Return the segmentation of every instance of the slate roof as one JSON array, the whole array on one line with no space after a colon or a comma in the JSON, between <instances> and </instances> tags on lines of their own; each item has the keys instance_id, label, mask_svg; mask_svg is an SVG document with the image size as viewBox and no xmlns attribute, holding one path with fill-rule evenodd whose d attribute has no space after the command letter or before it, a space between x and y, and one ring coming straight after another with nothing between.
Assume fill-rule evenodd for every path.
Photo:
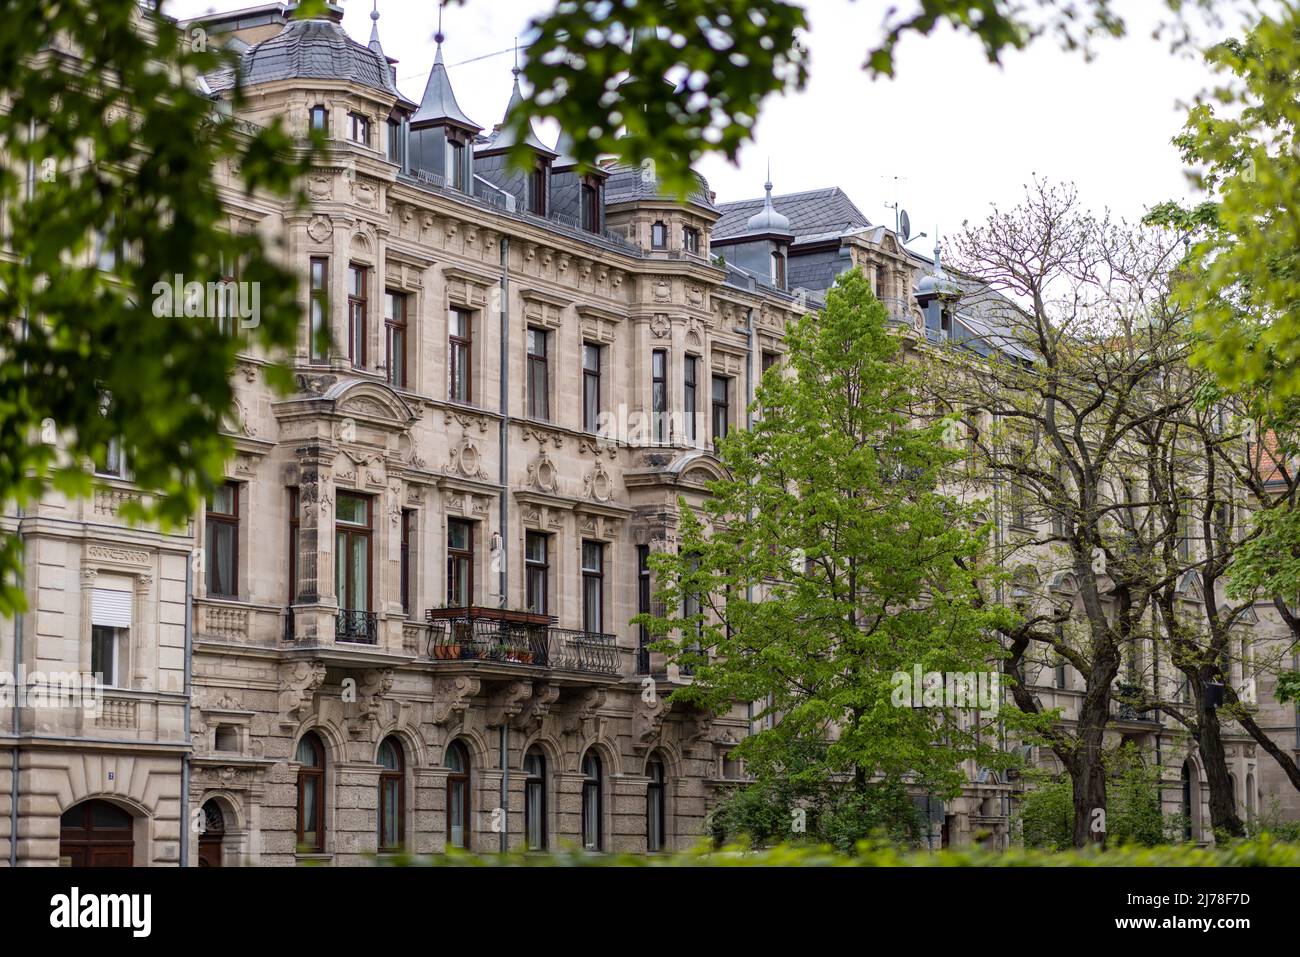
<instances>
[{"instance_id":1,"label":"slate roof","mask_svg":"<svg viewBox=\"0 0 1300 957\"><path fill-rule=\"evenodd\" d=\"M454 95L443 59L441 42L438 42L434 62L424 90L418 110L411 119L411 127L416 128L439 121L448 122L476 132L482 128L466 116L459 106Z\"/></svg>"},{"instance_id":2,"label":"slate roof","mask_svg":"<svg viewBox=\"0 0 1300 957\"><path fill-rule=\"evenodd\" d=\"M338 23L326 18L288 21L280 33L243 51L238 70L246 86L291 79L321 79L350 81L389 94L401 96L392 79L391 67L384 55L351 39ZM235 86L235 70L225 69L208 74L204 79L212 92L222 92Z\"/></svg>"},{"instance_id":3,"label":"slate roof","mask_svg":"<svg viewBox=\"0 0 1300 957\"><path fill-rule=\"evenodd\" d=\"M789 220L795 243L804 242L816 237L839 235L870 226L870 222L839 187L822 189L772 197L774 208ZM763 210L765 198L757 198L720 204L721 218L712 231L713 242L739 237L746 233L750 217Z\"/></svg>"},{"instance_id":4,"label":"slate roof","mask_svg":"<svg viewBox=\"0 0 1300 957\"><path fill-rule=\"evenodd\" d=\"M502 151L513 147L518 139L513 129L507 124L511 114L523 101L517 70L516 72L512 94L501 123L496 127L486 143L476 148L476 153ZM537 136L530 118L524 138L524 144L540 154L554 158L558 156L558 152L545 146Z\"/></svg>"},{"instance_id":5,"label":"slate roof","mask_svg":"<svg viewBox=\"0 0 1300 957\"><path fill-rule=\"evenodd\" d=\"M606 187L606 204L612 204L642 200L655 200L676 201L678 197L660 191L656 178L643 176L640 166L616 165L608 168L610 174ZM695 172L696 185L687 198L690 203L715 212L718 208L711 200L707 179Z\"/></svg>"}]
</instances>

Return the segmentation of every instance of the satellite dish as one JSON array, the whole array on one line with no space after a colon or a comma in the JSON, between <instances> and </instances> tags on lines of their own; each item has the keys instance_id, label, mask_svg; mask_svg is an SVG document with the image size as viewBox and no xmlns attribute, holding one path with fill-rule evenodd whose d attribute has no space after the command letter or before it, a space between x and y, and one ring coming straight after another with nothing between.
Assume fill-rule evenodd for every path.
<instances>
[{"instance_id":1,"label":"satellite dish","mask_svg":"<svg viewBox=\"0 0 1300 957\"><path fill-rule=\"evenodd\" d=\"M900 231L904 244L910 239L910 219L906 210L900 212Z\"/></svg>"}]
</instances>

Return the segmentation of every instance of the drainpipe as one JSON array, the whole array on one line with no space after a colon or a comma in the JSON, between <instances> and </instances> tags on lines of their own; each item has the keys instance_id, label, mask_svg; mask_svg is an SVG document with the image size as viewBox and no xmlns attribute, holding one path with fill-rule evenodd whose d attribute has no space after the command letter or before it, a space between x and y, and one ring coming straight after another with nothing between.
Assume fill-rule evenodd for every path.
<instances>
[{"instance_id":1,"label":"drainpipe","mask_svg":"<svg viewBox=\"0 0 1300 957\"><path fill-rule=\"evenodd\" d=\"M509 449L508 438L510 426L510 391L509 362L510 358L509 299L509 238L503 236L500 241L501 268L500 315L500 408L502 416L499 432L499 531L500 543L498 553L500 564L499 580L500 604L502 608L508 607L508 579ZM503 720L499 735L500 764L502 773L500 787L501 828L499 836L499 849L504 854L508 848L508 800L509 790L508 726Z\"/></svg>"},{"instance_id":2,"label":"drainpipe","mask_svg":"<svg viewBox=\"0 0 1300 957\"><path fill-rule=\"evenodd\" d=\"M746 345L746 364L745 368L746 386L746 428L751 431L755 422L752 408L754 397L753 354L753 307L747 307L745 315L745 324L743 328L737 327L733 331L744 334ZM747 702L747 735L752 734L755 719L754 700ZM754 595L752 583L746 585L746 602L752 604ZM753 510L751 509L749 518L753 519Z\"/></svg>"},{"instance_id":3,"label":"drainpipe","mask_svg":"<svg viewBox=\"0 0 1300 957\"><path fill-rule=\"evenodd\" d=\"M192 554L186 564L186 595L184 625L184 656L183 689L185 697L183 720L184 743L188 746L191 742L192 669L193 573ZM187 868L189 859L190 818L189 809L189 792L191 755L188 747L181 753L181 793L180 797L181 819L180 868Z\"/></svg>"}]
</instances>

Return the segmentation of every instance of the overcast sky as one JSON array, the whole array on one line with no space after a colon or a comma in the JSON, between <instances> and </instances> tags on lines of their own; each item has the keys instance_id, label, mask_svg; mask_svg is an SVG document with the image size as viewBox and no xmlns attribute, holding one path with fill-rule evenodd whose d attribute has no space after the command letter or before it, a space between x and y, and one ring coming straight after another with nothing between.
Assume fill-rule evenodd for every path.
<instances>
[{"instance_id":1,"label":"overcast sky","mask_svg":"<svg viewBox=\"0 0 1300 957\"><path fill-rule=\"evenodd\" d=\"M899 47L895 79L872 81L861 69L865 51L878 35L886 7L900 0L808 0L812 78L805 91L770 100L738 168L721 159L708 158L699 165L721 202L760 195L769 157L776 194L840 185L872 221L893 226L895 193L910 214L914 235L926 230L930 238L911 243L919 252L931 248L936 227L945 234L987 215L990 203L1013 204L1033 174L1077 183L1084 203L1135 219L1152 203L1191 194L1170 138L1181 128L1186 106L1213 79L1197 56L1171 54L1167 42L1149 35L1163 5L1153 0L1117 0L1116 7L1129 20L1130 32L1123 40L1101 40L1092 63L1046 39L1022 53L1008 53L1001 68L987 64L977 41L944 28L927 38L910 37ZM487 129L501 120L511 89L512 45L532 17L551 8L547 0L469 0L444 12L444 55L460 106ZM409 98L419 101L434 52L437 0L378 0L380 36L387 56L398 58L398 86ZM250 6L247 0L169 0L164 10L181 17ZM345 29L363 44L369 37L372 0L343 0ZM1220 36L1235 25L1198 28L1203 38ZM554 131L541 128L543 140L554 142Z\"/></svg>"}]
</instances>

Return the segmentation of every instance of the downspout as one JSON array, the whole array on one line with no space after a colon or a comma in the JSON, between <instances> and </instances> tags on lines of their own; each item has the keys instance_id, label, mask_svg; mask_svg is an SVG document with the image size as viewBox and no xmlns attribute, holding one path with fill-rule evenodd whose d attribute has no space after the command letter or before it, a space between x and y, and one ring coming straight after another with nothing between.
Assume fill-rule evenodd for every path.
<instances>
[{"instance_id":1,"label":"downspout","mask_svg":"<svg viewBox=\"0 0 1300 957\"><path fill-rule=\"evenodd\" d=\"M754 423L752 407L754 399L753 348L754 333L753 328L753 307L747 307L745 315L745 325L743 329L736 328L732 331L744 332L746 345L746 364L745 368L746 382L746 430L752 431ZM754 700L747 702L747 714L748 720L747 735L752 734L755 717ZM746 603L752 605L754 598L753 584L746 584ZM753 509L748 518L753 519Z\"/></svg>"},{"instance_id":2,"label":"downspout","mask_svg":"<svg viewBox=\"0 0 1300 957\"><path fill-rule=\"evenodd\" d=\"M184 660L183 687L185 702L183 721L184 742L188 747L181 753L181 793L180 797L181 819L180 868L187 868L189 859L189 843L191 828L189 809L189 793L191 753L191 723L192 673L193 563L192 558L186 564L186 595L184 625Z\"/></svg>"},{"instance_id":3,"label":"downspout","mask_svg":"<svg viewBox=\"0 0 1300 957\"><path fill-rule=\"evenodd\" d=\"M14 739L11 760L11 799L9 842L9 867L17 867L18 814L19 798L19 762L20 750L18 742L21 728L18 689L18 680L22 659L23 628L24 614L20 611L14 615L14 651L13 674L15 682L15 693L12 714L12 728ZM29 157L27 165L27 198L29 205L34 199L34 188L36 173L34 157ZM17 508L19 546L22 553L25 538L23 528L24 510L20 504ZM21 324L21 338L25 340L28 332L29 316L24 307ZM36 140L36 124L33 118L28 124L28 145ZM18 586L25 591L23 576L24 566L20 566ZM24 373L26 373L26 361L24 361Z\"/></svg>"},{"instance_id":4,"label":"downspout","mask_svg":"<svg viewBox=\"0 0 1300 957\"><path fill-rule=\"evenodd\" d=\"M509 237L502 236L500 243L501 266L500 297L500 407L502 416L499 432L499 543L498 554L500 566L499 579L500 604L503 609L508 605L508 562L509 467L510 390L509 363L510 357L509 314ZM501 828L499 834L499 849L504 854L508 849L509 764L508 747L508 726L503 720L499 735L501 777L500 790Z\"/></svg>"}]
</instances>

